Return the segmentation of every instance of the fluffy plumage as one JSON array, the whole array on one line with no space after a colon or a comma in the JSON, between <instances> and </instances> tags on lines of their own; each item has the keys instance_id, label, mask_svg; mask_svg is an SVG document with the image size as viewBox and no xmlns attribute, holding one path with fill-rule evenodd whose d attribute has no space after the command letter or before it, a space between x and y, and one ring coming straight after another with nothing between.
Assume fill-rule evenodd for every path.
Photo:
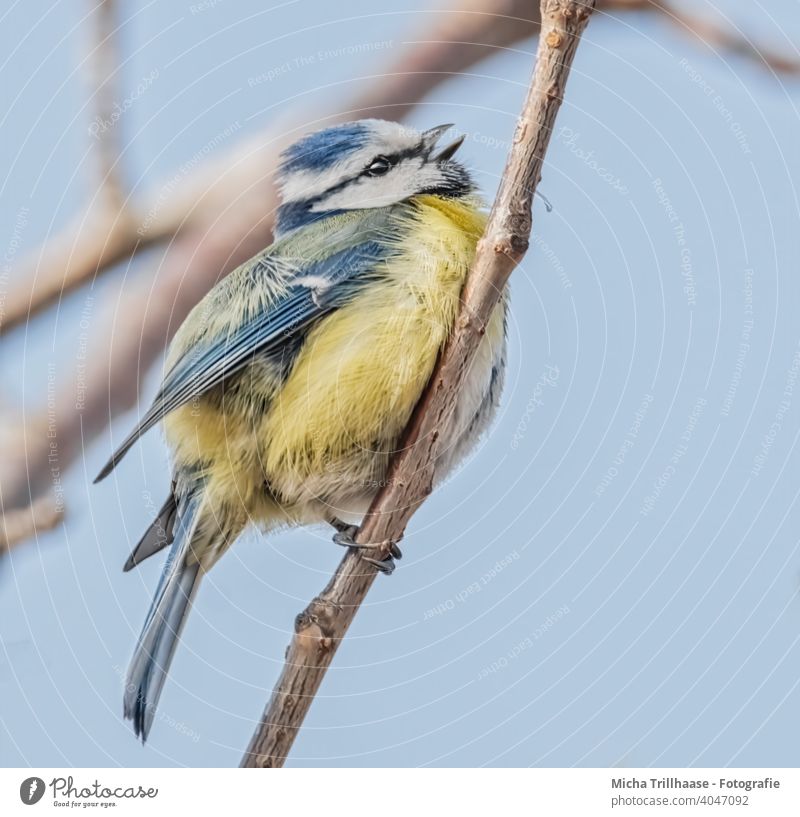
<instances>
[{"instance_id":1,"label":"fluffy plumage","mask_svg":"<svg viewBox=\"0 0 800 817\"><path fill-rule=\"evenodd\" d=\"M455 321L462 287L486 220L465 169L449 158L455 148L433 151L442 127L421 134L395 124L370 120L312 134L287 151L282 168L285 205L307 215L281 225L275 243L225 278L196 306L177 333L168 351L166 374L153 405L100 474L104 477L145 430L162 420L173 463L173 492L126 564L126 570L168 544L171 552L129 670L124 712L145 740L183 622L202 576L249 523L268 531L282 525L301 525L338 520L358 522L384 480L388 463ZM456 409L436 476L442 478L486 429L498 401L505 363L505 298L491 319ZM380 205L355 206L352 202L381 201Z\"/></svg>"}]
</instances>

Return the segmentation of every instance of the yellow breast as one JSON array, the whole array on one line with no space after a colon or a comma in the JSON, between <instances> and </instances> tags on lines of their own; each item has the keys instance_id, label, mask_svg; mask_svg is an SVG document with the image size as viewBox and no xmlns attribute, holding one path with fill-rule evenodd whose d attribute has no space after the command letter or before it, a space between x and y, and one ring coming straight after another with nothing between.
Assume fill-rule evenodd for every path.
<instances>
[{"instance_id":1,"label":"yellow breast","mask_svg":"<svg viewBox=\"0 0 800 817\"><path fill-rule=\"evenodd\" d=\"M424 196L417 200L387 237L395 249L379 282L361 291L354 300L322 319L309 334L284 385L248 371L238 390L221 401L202 398L173 412L166 418L165 429L176 464L201 470L213 507L247 508L250 518L262 522L285 514L317 518L340 506L360 507L381 485L388 461L431 373L438 354L450 332L459 309L459 297L486 219L474 203ZM490 323L456 411L460 427L469 424L486 392L503 343L503 310L497 309ZM274 503L266 488L281 504Z\"/></svg>"},{"instance_id":2,"label":"yellow breast","mask_svg":"<svg viewBox=\"0 0 800 817\"><path fill-rule=\"evenodd\" d=\"M398 252L387 264L384 280L326 318L311 332L288 379L271 406L258 434L268 483L285 496L294 496L300 491L312 492L321 475L364 482L380 474L430 375L437 356L452 327L459 308L459 296L486 219L473 204L431 196L420 197L417 212L399 229ZM354 483L353 494L364 487Z\"/></svg>"}]
</instances>

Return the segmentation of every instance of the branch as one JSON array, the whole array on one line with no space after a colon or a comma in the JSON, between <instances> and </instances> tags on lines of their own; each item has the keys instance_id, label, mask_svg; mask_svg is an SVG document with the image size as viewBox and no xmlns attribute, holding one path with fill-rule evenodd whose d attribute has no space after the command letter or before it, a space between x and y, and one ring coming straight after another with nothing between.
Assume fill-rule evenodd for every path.
<instances>
[{"instance_id":1,"label":"branch","mask_svg":"<svg viewBox=\"0 0 800 817\"><path fill-rule=\"evenodd\" d=\"M102 0L95 10L94 33L95 46L90 55L88 66L92 85L95 89L94 100L97 116L94 134L98 144L97 156L99 192L105 204L118 212L122 211L125 202L124 185L120 172L119 158L122 152L122 141L119 128L115 127L115 95L120 89L114 80L120 65L116 47L116 0Z\"/></svg>"},{"instance_id":2,"label":"branch","mask_svg":"<svg viewBox=\"0 0 800 817\"><path fill-rule=\"evenodd\" d=\"M432 490L441 430L447 426L458 394L493 310L511 274L527 250L531 227L531 203L579 39L596 0L542 0L542 25L535 69L499 190L464 291L462 309L452 333L404 436L401 452L393 460L385 488L377 495L356 537L357 544L379 544L385 556L391 544L400 541L408 521ZM295 634L287 652L286 663L263 716L241 763L245 767L282 766L338 647L378 572L363 560L356 549L349 550L328 585L295 620Z\"/></svg>"},{"instance_id":3,"label":"branch","mask_svg":"<svg viewBox=\"0 0 800 817\"><path fill-rule=\"evenodd\" d=\"M126 205L125 187L120 170L121 140L114 113L118 87L115 76L119 63L115 36L116 0L102 0L93 13L92 39L94 44L86 64L96 116L93 133L96 143L95 147L97 188L82 217L47 241L39 251L24 261L16 276L20 283L8 293L0 326L1 333L27 321L32 315L60 299L63 294L91 280L100 267L107 267L131 255L136 248L135 222Z\"/></svg>"},{"instance_id":4,"label":"branch","mask_svg":"<svg viewBox=\"0 0 800 817\"><path fill-rule=\"evenodd\" d=\"M48 494L36 499L27 507L12 511L2 515L2 524L0 528L0 556L7 550L9 546L23 537L28 538L34 533L53 529L63 518L63 507L59 503L57 499Z\"/></svg>"}]
</instances>

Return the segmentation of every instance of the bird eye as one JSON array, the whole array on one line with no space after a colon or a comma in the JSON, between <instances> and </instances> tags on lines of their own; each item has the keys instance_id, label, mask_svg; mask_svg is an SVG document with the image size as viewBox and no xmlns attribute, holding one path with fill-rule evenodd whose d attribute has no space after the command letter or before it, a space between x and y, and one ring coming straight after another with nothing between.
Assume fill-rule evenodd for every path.
<instances>
[{"instance_id":1,"label":"bird eye","mask_svg":"<svg viewBox=\"0 0 800 817\"><path fill-rule=\"evenodd\" d=\"M368 167L365 173L370 176L381 176L387 173L392 167L392 163L386 156L377 156Z\"/></svg>"}]
</instances>

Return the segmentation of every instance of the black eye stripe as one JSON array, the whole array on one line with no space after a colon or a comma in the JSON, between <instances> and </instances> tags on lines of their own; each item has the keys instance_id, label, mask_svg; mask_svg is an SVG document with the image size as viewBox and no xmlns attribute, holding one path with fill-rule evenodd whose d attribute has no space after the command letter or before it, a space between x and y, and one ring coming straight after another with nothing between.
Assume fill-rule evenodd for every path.
<instances>
[{"instance_id":1,"label":"black eye stripe","mask_svg":"<svg viewBox=\"0 0 800 817\"><path fill-rule=\"evenodd\" d=\"M389 162L392 168L407 158L415 157L419 157L425 160L427 156L422 143L406 149L389 154L382 154L376 157L372 161L364 170L361 175L370 176L372 175L369 171L370 166L379 159L385 160ZM374 175L383 175L379 173Z\"/></svg>"},{"instance_id":2,"label":"black eye stripe","mask_svg":"<svg viewBox=\"0 0 800 817\"><path fill-rule=\"evenodd\" d=\"M363 170L341 181L319 194L310 198L306 199L303 203L308 207L318 204L335 195L359 180L365 177L372 178L367 171L368 167ZM386 158L391 162L393 167L406 159L418 156L424 158L422 150L422 144L394 153L381 154L381 158Z\"/></svg>"}]
</instances>

